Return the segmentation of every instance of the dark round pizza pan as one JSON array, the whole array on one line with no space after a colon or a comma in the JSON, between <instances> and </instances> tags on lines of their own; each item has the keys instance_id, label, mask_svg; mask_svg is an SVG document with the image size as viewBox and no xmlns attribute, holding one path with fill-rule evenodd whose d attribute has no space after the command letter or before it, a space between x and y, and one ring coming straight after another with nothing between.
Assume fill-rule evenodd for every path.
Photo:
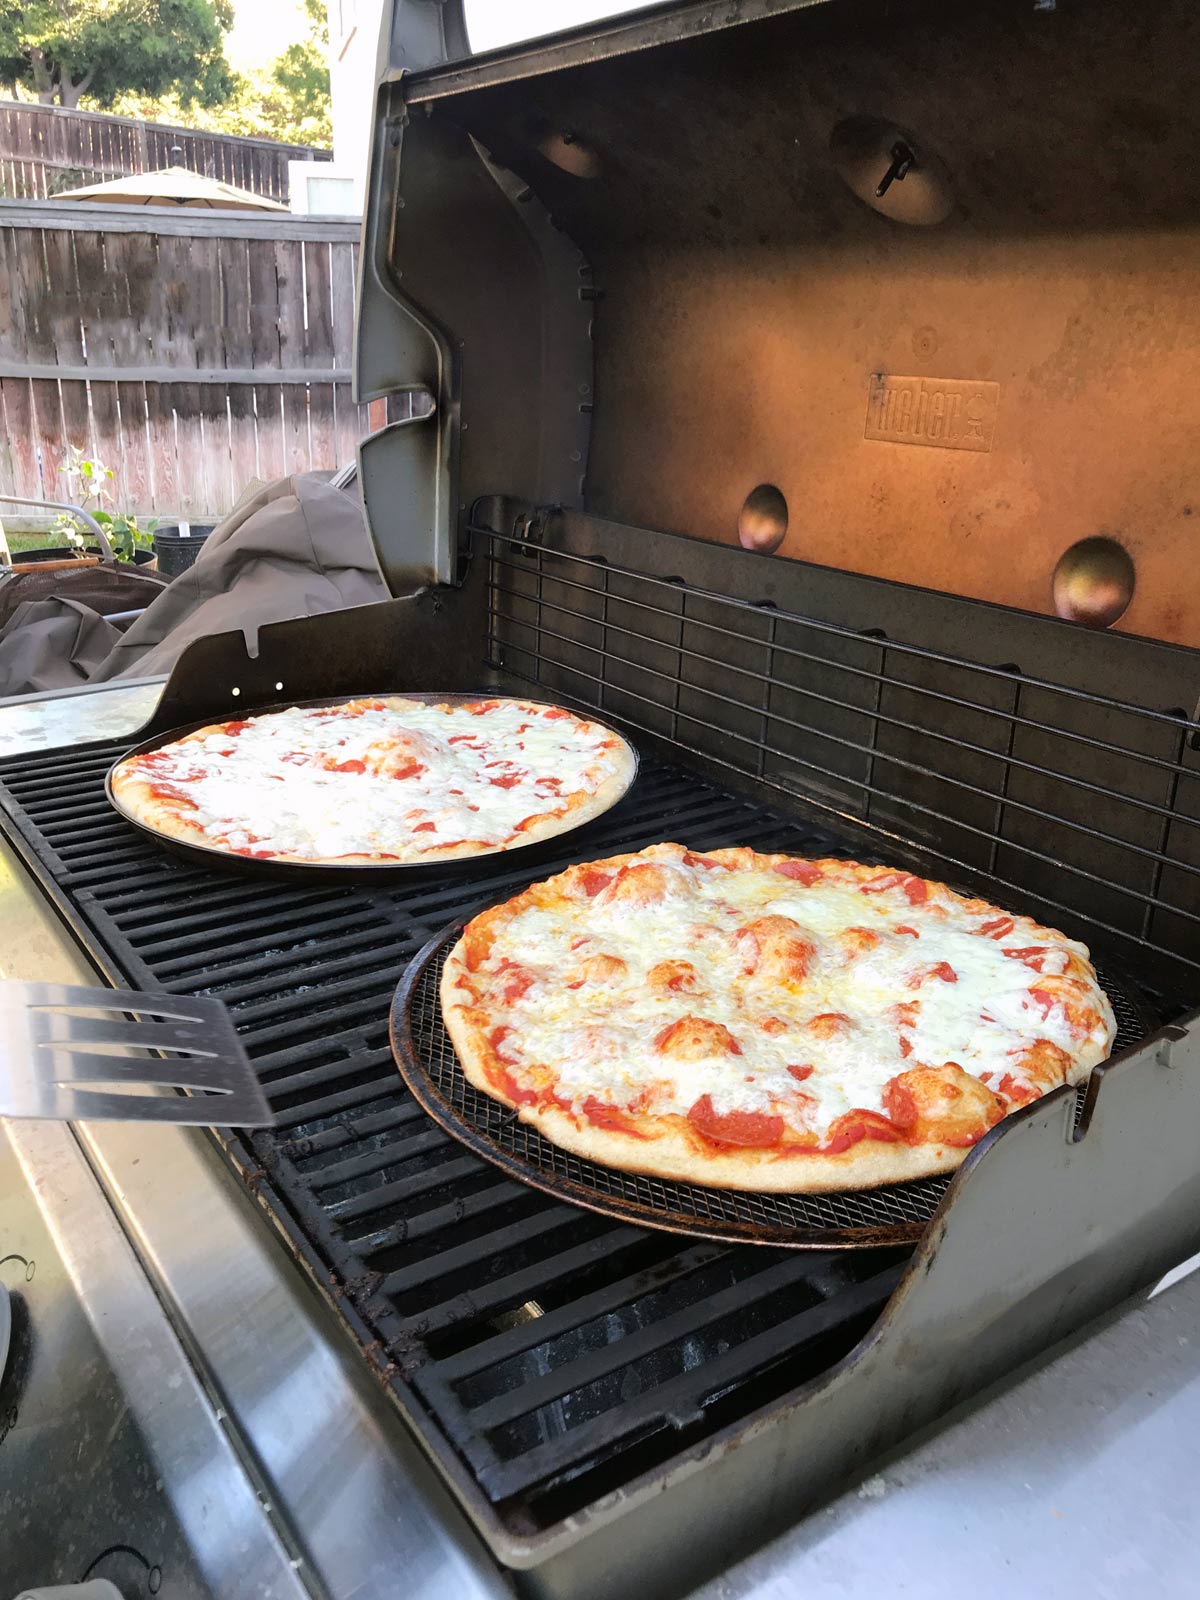
<instances>
[{"instance_id":1,"label":"dark round pizza pan","mask_svg":"<svg viewBox=\"0 0 1200 1600\"><path fill-rule=\"evenodd\" d=\"M562 840L595 822L626 796L638 776L638 752L626 737L590 713L575 713L623 742L634 758L629 780L604 810L547 838L508 848L498 847L462 857L422 862L394 862L343 864L332 862L286 862L245 857L222 849L171 838L131 815L114 794L112 780L115 769L130 758L153 752L201 728L238 715L234 708L224 718L210 716L156 735L124 752L105 776L105 791L109 803L127 824L173 856L219 870L274 879L302 879L340 884L376 882L398 879L406 882L464 874L499 855L530 866L562 855ZM374 690L370 697L396 696L426 704L464 704L482 699L517 700L533 706L553 706L553 702L481 691L474 693L450 693ZM312 709L338 705L362 696L344 695L299 701L287 701L247 709L246 718L264 716L290 709Z\"/></svg>"},{"instance_id":2,"label":"dark round pizza pan","mask_svg":"<svg viewBox=\"0 0 1200 1600\"><path fill-rule=\"evenodd\" d=\"M833 1249L911 1246L923 1236L941 1206L955 1173L870 1189L819 1194L764 1193L717 1188L621 1171L561 1150L507 1106L476 1089L465 1076L442 1018L439 988L443 964L471 916L465 916L441 931L411 960L395 992L390 1013L391 1047L402 1079L421 1107L468 1150L520 1181L557 1198L642 1227L722 1241L801 1249ZM1113 1005L1118 1024L1113 1053L1140 1041L1159 1024L1137 992L1104 972L1100 980ZM971 1154L983 1153L1013 1119L1033 1113L1040 1101L1003 1120ZM1075 1091L1060 1087L1054 1095L1074 1093L1082 1109L1086 1085Z\"/></svg>"}]
</instances>

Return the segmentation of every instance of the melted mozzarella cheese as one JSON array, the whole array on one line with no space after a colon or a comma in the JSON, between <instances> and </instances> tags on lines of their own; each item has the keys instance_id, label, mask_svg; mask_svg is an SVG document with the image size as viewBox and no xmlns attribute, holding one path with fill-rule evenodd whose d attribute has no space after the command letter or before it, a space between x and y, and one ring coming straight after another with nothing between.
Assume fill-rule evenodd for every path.
<instances>
[{"instance_id":1,"label":"melted mozzarella cheese","mask_svg":"<svg viewBox=\"0 0 1200 1600\"><path fill-rule=\"evenodd\" d=\"M808 889L769 871L737 871L679 865L688 891L642 909L596 896L581 917L576 906L525 909L499 932L483 973L515 961L535 975L533 986L504 1009L513 1029L504 1051L524 1070L551 1069L557 1092L578 1110L588 1098L654 1113L685 1115L707 1094L717 1115L746 1111L782 1116L796 1131L824 1135L836 1118L851 1109L882 1112L888 1081L910 1068L952 1062L996 1088L1005 1073L1020 1081L1019 1058L1036 1040L1049 1040L1090 1063L1105 1056L1115 1028L1099 987L1090 999L1103 1013L1091 1039L1081 1042L1060 1005L1038 1005L1029 995L1038 978L1023 961L1004 952L1031 944L1029 921L1000 941L971 931L987 919L939 901L910 907L902 893L864 894L856 882L828 880ZM749 975L737 929L766 914L790 917L817 948L805 978L797 983L762 982ZM659 1032L685 1014L720 1023L735 1037L740 1051L695 1061L676 1060L654 1046ZM656 992L645 978L661 960L688 960L696 970L692 992ZM568 988L571 974L588 955L618 956L626 969L617 979ZM1087 959L1086 947L1065 940L1041 957L1043 975L1062 973L1071 950ZM851 950L841 937L849 927L876 935L875 947ZM810 1023L829 1012L852 1019L845 1033ZM915 1022L901 1026L896 1007L918 1000ZM925 976L945 962L958 981ZM788 1069L813 1067L802 1081Z\"/></svg>"},{"instance_id":2,"label":"melted mozzarella cheese","mask_svg":"<svg viewBox=\"0 0 1200 1600\"><path fill-rule=\"evenodd\" d=\"M175 785L197 809L187 814L213 841L233 849L314 859L376 854L410 857L454 843L504 844L529 817L562 814L573 795L594 793L612 769L603 747L608 732L569 716L547 720L543 710L517 701L502 701L481 716L460 707L412 704L403 709L368 709L341 718L297 708L252 719L238 734L218 733L164 747L142 764L145 776L154 782ZM379 775L369 767L399 741L422 769L410 776ZM365 762L369 770L331 771L344 762Z\"/></svg>"}]
</instances>

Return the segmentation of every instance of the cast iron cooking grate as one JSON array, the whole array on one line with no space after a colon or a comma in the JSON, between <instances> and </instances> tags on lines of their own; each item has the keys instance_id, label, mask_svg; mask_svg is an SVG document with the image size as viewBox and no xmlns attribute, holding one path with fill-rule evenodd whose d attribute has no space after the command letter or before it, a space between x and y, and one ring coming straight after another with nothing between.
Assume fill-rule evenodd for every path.
<instances>
[{"instance_id":1,"label":"cast iron cooking grate","mask_svg":"<svg viewBox=\"0 0 1200 1600\"><path fill-rule=\"evenodd\" d=\"M711 1188L621 1171L562 1150L502 1104L476 1089L466 1078L443 1019L438 991L445 962L462 929L461 921L448 928L415 957L397 991L392 1014L392 1043L406 1083L427 1111L465 1145L519 1179L576 1204L643 1225L715 1239L802 1248L869 1247L910 1244L920 1238L946 1192L949 1175L868 1190L823 1194L756 1193ZM1118 1020L1117 1050L1143 1037L1150 1023L1135 1000L1108 976L1102 979Z\"/></svg>"},{"instance_id":2,"label":"cast iron cooking grate","mask_svg":"<svg viewBox=\"0 0 1200 1600\"><path fill-rule=\"evenodd\" d=\"M397 1073L386 1032L389 1007L405 964L449 922L568 864L676 837L702 851L740 843L797 854L853 854L832 832L749 801L670 765L645 760L633 791L616 809L564 842L562 858L533 870L499 858L464 876L376 888L253 879L175 859L127 826L106 803L103 778L125 746L111 743L23 754L0 760L0 826L112 982L224 1000L279 1120L268 1132L220 1135L234 1165L314 1277L483 1526L528 1532L557 1522L827 1369L850 1351L886 1303L903 1269L906 1250L801 1251L739 1246L644 1229L540 1194L471 1154L426 1116Z\"/></svg>"}]
</instances>

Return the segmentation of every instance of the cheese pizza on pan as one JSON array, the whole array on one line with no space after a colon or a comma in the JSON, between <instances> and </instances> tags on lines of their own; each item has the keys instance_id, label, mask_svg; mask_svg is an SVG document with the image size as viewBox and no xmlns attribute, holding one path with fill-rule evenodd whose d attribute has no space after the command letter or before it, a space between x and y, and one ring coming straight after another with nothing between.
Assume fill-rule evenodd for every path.
<instances>
[{"instance_id":1,"label":"cheese pizza on pan","mask_svg":"<svg viewBox=\"0 0 1200 1600\"><path fill-rule=\"evenodd\" d=\"M574 867L475 917L447 959L440 993L445 1022L469 1080L567 1150L625 1170L723 1187L800 1192L870 1187L951 1170L1001 1117L1064 1083L1076 1083L1109 1054L1116 1024L1085 947L1051 929L906 872L833 859L807 860L737 848L697 854L676 843Z\"/></svg>"},{"instance_id":2,"label":"cheese pizza on pan","mask_svg":"<svg viewBox=\"0 0 1200 1600\"><path fill-rule=\"evenodd\" d=\"M436 703L391 696L352 700L336 706L304 707L211 724L150 752L131 756L113 768L113 797L130 817L168 837L244 857L302 863L377 864L443 860L512 848L574 828L607 809L630 783L637 760L620 736L561 708L522 700L492 698Z\"/></svg>"}]
</instances>

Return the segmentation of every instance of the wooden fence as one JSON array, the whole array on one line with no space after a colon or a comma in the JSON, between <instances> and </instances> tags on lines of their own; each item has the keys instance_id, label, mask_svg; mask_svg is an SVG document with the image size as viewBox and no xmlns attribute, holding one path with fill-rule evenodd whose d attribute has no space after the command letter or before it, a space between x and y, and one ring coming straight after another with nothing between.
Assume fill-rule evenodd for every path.
<instances>
[{"instance_id":1,"label":"wooden fence","mask_svg":"<svg viewBox=\"0 0 1200 1600\"><path fill-rule=\"evenodd\" d=\"M170 166L174 160L194 171L288 203L288 160L329 160L330 153L303 146L208 133L102 114L0 99L0 197L19 200L48 198L64 189Z\"/></svg>"},{"instance_id":2,"label":"wooden fence","mask_svg":"<svg viewBox=\"0 0 1200 1600\"><path fill-rule=\"evenodd\" d=\"M228 510L250 480L346 464L367 427L366 411L350 398L357 225L324 220L186 210L167 212L43 202L0 206L0 492L60 500L68 487L59 470L72 447L113 467L110 509L210 520Z\"/></svg>"}]
</instances>

